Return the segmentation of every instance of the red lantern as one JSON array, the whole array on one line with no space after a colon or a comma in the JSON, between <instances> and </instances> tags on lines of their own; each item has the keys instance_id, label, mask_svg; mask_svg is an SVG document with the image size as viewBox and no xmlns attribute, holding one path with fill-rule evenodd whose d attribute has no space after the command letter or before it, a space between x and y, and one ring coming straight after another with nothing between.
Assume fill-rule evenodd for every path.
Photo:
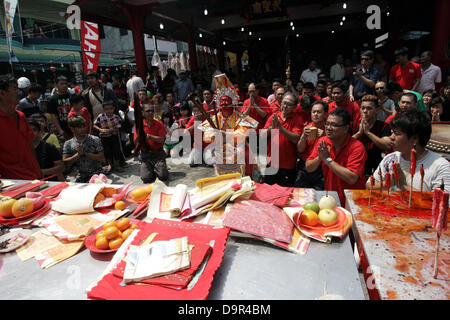
<instances>
[{"instance_id":1,"label":"red lantern","mask_svg":"<svg viewBox=\"0 0 450 320\"><path fill-rule=\"evenodd\" d=\"M126 65L122 65L122 69L126 70L127 68L127 66Z\"/></svg>"},{"instance_id":2,"label":"red lantern","mask_svg":"<svg viewBox=\"0 0 450 320\"><path fill-rule=\"evenodd\" d=\"M109 73L110 73L111 69L110 71L110 68L106 68L105 71Z\"/></svg>"},{"instance_id":3,"label":"red lantern","mask_svg":"<svg viewBox=\"0 0 450 320\"><path fill-rule=\"evenodd\" d=\"M37 74L37 70L34 69L30 71L31 74L36 75Z\"/></svg>"},{"instance_id":4,"label":"red lantern","mask_svg":"<svg viewBox=\"0 0 450 320\"><path fill-rule=\"evenodd\" d=\"M49 68L51 72L56 72L56 67L52 66Z\"/></svg>"}]
</instances>

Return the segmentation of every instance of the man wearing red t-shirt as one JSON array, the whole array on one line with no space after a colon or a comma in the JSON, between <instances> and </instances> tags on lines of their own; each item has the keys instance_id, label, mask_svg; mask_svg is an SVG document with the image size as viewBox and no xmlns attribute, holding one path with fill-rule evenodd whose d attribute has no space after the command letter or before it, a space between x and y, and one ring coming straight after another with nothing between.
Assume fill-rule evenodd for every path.
<instances>
[{"instance_id":1,"label":"man wearing red t-shirt","mask_svg":"<svg viewBox=\"0 0 450 320\"><path fill-rule=\"evenodd\" d=\"M270 145L275 147L275 150L268 149L268 162L272 168L278 168L277 174L266 174L263 181L268 184L276 184L283 186L292 187L294 183L296 174L297 150L296 146L301 134L303 131L303 125L304 121L302 117L293 112L297 104L296 97L290 92L284 95L281 105L281 110L271 115L265 125L264 129L268 129L268 131L263 133L263 137L270 134L271 141ZM278 152L278 164L276 160L277 156L274 152ZM271 131L276 129L278 131Z\"/></svg>"},{"instance_id":2,"label":"man wearing red t-shirt","mask_svg":"<svg viewBox=\"0 0 450 320\"><path fill-rule=\"evenodd\" d=\"M329 114L325 127L326 136L319 139L315 145L312 152L306 161L305 167L307 172L314 172L321 164L324 177L325 190L337 191L341 203L345 203L344 189L365 189L364 167L367 159L367 155L363 144L359 141L355 139L349 134L350 116L346 110L336 109Z\"/></svg>"},{"instance_id":3,"label":"man wearing red t-shirt","mask_svg":"<svg viewBox=\"0 0 450 320\"><path fill-rule=\"evenodd\" d=\"M141 88L140 90L139 88L138 94L139 102L141 106L146 103L148 103L152 102L152 99L149 98L147 94L147 90L145 88ZM134 108L134 101L132 101L130 105L130 108Z\"/></svg>"},{"instance_id":4,"label":"man wearing red t-shirt","mask_svg":"<svg viewBox=\"0 0 450 320\"><path fill-rule=\"evenodd\" d=\"M18 87L16 79L8 75L0 76L0 166L0 178L31 180L40 178L42 174L35 156L34 151L31 146L32 141L35 137L23 113L16 110L19 100L20 93Z\"/></svg>"},{"instance_id":5,"label":"man wearing red t-shirt","mask_svg":"<svg viewBox=\"0 0 450 320\"><path fill-rule=\"evenodd\" d=\"M350 133L356 132L358 129L359 122L361 118L360 109L359 105L355 102L352 102L346 94L347 88L343 83L337 83L332 86L332 95L333 101L329 105L329 115L333 111L337 109L341 109L345 110L349 113L351 118L350 129Z\"/></svg>"},{"instance_id":6,"label":"man wearing red t-shirt","mask_svg":"<svg viewBox=\"0 0 450 320\"><path fill-rule=\"evenodd\" d=\"M280 112L282 99L285 93L285 90L282 86L275 91L275 101L274 101L269 105L270 107L269 112L269 116L272 114L278 112L279 110Z\"/></svg>"},{"instance_id":7,"label":"man wearing red t-shirt","mask_svg":"<svg viewBox=\"0 0 450 320\"><path fill-rule=\"evenodd\" d=\"M408 48L404 47L395 51L395 57L397 64L392 67L390 73L389 77L389 81L393 81L397 82L401 85L403 89L415 91L419 85L422 75L420 65L414 62L409 61L408 54Z\"/></svg>"},{"instance_id":8,"label":"man wearing red t-shirt","mask_svg":"<svg viewBox=\"0 0 450 320\"><path fill-rule=\"evenodd\" d=\"M140 156L140 160L142 161L140 169L140 175L143 183L153 183L157 176L160 181L165 181L169 178L169 174L166 163L166 154L163 149L164 142L166 137L166 131L163 123L157 120L154 120L154 106L151 104L145 104L142 106L143 126L146 137L146 146L141 145ZM134 129L134 138L136 144L138 141L138 130Z\"/></svg>"},{"instance_id":9,"label":"man wearing red t-shirt","mask_svg":"<svg viewBox=\"0 0 450 320\"><path fill-rule=\"evenodd\" d=\"M259 93L260 87L255 85L254 83L251 83L248 88L249 98L244 101L243 106L240 111L244 113L244 115L249 116L254 119L258 121L258 125L257 130L264 128L265 122L270 109L269 105L266 99L260 96L259 97Z\"/></svg>"},{"instance_id":10,"label":"man wearing red t-shirt","mask_svg":"<svg viewBox=\"0 0 450 320\"><path fill-rule=\"evenodd\" d=\"M210 90L206 89L203 92L203 97L204 101L203 102L203 106L204 110L208 112L210 115L214 115L214 110L213 103L214 103L212 95Z\"/></svg>"},{"instance_id":11,"label":"man wearing red t-shirt","mask_svg":"<svg viewBox=\"0 0 450 320\"><path fill-rule=\"evenodd\" d=\"M325 135L325 122L328 116L328 104L322 100L318 100L313 103L311 110L311 117L312 121L306 125L297 145L297 150L300 154L300 158L297 162L297 171L296 180L293 187L302 188L313 188L317 190L323 190L324 186L322 169L320 167L315 171L311 173L307 172L305 168L305 161L313 151L316 141L320 138Z\"/></svg>"}]
</instances>

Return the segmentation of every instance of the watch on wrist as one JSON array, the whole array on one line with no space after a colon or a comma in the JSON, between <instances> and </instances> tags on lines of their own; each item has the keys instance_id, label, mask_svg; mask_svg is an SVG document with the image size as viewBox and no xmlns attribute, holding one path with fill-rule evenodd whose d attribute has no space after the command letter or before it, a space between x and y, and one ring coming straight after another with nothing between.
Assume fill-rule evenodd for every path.
<instances>
[{"instance_id":1,"label":"watch on wrist","mask_svg":"<svg viewBox=\"0 0 450 320\"><path fill-rule=\"evenodd\" d=\"M334 160L330 157L327 157L325 160L326 164L328 164L332 162Z\"/></svg>"}]
</instances>

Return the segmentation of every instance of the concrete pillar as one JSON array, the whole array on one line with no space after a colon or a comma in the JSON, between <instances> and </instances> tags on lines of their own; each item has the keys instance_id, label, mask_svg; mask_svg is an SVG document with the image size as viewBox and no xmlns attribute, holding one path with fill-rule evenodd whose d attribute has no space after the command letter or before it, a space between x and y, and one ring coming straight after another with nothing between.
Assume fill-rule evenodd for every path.
<instances>
[{"instance_id":1,"label":"concrete pillar","mask_svg":"<svg viewBox=\"0 0 450 320\"><path fill-rule=\"evenodd\" d=\"M192 27L184 23L182 23L183 30L185 31L187 43L188 43L189 57L189 66L191 71L195 71L196 70L198 65L197 62L197 55L195 39L195 35L193 30Z\"/></svg>"}]
</instances>

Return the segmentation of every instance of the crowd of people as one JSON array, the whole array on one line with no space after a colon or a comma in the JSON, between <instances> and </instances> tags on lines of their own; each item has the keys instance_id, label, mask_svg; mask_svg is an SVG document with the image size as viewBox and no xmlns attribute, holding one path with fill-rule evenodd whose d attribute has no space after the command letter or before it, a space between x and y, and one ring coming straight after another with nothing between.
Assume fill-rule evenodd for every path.
<instances>
[{"instance_id":1,"label":"crowd of people","mask_svg":"<svg viewBox=\"0 0 450 320\"><path fill-rule=\"evenodd\" d=\"M9 75L0 76L0 128L2 139L0 150L0 174L2 178L25 179L48 178L61 181L74 174L77 182L87 182L93 174L123 171L129 158L138 156L141 163L140 175L143 183L149 183L158 178L165 182L170 176L166 163L166 158L180 156L176 146L189 135L194 148L188 156L191 167L202 165L212 166L214 155L208 146L212 143L204 130L200 134L201 140L194 141L202 123L214 125L214 116L220 129L234 129L245 124L278 148L268 152L267 163L277 169L275 173L263 175L261 180L270 184L337 191L343 203L343 189L364 189L371 174L379 182L379 172L392 171L392 162L399 162L404 174L396 186L403 191L411 181L409 173L410 149L417 148L417 169L422 163L425 169L424 190L429 192L444 181L446 190L450 189L450 166L447 160L425 148L431 135L432 123L450 121L450 81L442 81L441 69L431 63L432 52L423 52L418 63L410 60L406 47L395 51L395 64L389 68L384 64L375 63L376 55L370 50L361 52L360 63L349 67L342 54L337 56L336 63L327 71L318 69L316 61L311 61L308 68L302 72L299 81L291 79L273 79L271 91L256 82L236 83L240 104L222 96L217 102L214 76L221 73L214 64L210 66L210 83L200 84L192 80L187 70L181 70L178 75L171 69L163 80L157 67L151 67L146 78L142 79L134 70L126 80L121 74L107 75L92 71L86 74L86 86L83 91L79 86L69 85L67 77L60 76L45 88L24 78L16 79ZM258 171L258 166L248 166L245 173L254 176ZM182 137L172 134L182 128L184 133ZM199 97L204 104L197 104L192 97ZM419 189L415 179L412 187Z\"/></svg>"}]
</instances>

